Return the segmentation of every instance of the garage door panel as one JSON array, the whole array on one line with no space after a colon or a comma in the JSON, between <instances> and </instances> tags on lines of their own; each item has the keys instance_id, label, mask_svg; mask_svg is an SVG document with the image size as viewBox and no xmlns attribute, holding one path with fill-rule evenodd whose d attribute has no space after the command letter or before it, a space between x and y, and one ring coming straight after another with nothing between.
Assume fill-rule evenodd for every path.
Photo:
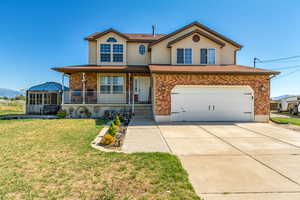
<instances>
[{"instance_id":1,"label":"garage door panel","mask_svg":"<svg viewBox=\"0 0 300 200\"><path fill-rule=\"evenodd\" d=\"M219 87L185 87L183 88L176 88L172 91L171 98L171 120L174 121L251 121L253 112L253 103L252 92L250 88L244 87L224 87L217 88Z\"/></svg>"}]
</instances>

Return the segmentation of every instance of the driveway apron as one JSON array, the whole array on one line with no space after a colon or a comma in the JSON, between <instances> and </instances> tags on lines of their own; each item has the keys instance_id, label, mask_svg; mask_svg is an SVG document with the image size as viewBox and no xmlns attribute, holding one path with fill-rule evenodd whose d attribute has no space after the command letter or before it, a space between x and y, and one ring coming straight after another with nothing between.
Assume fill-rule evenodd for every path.
<instances>
[{"instance_id":1,"label":"driveway apron","mask_svg":"<svg viewBox=\"0 0 300 200\"><path fill-rule=\"evenodd\" d=\"M203 197L208 200L280 200L296 200L300 199L300 147L297 146L300 139L300 133L292 131L269 124L255 123L208 123L187 122L183 123L171 123L159 125L161 132L172 152L178 155L189 175L190 180L199 196Z\"/></svg>"}]
</instances>

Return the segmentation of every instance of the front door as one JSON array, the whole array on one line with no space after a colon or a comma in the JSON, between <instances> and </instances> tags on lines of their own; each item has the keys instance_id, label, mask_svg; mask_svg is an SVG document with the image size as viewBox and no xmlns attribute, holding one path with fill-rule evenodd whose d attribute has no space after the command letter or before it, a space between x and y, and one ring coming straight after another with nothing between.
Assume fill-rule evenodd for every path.
<instances>
[{"instance_id":1,"label":"front door","mask_svg":"<svg viewBox=\"0 0 300 200\"><path fill-rule=\"evenodd\" d=\"M149 101L150 83L150 77L144 76L140 76L142 77L135 77L134 80L134 90L135 94L137 97L138 102L143 103L143 102L146 103Z\"/></svg>"}]
</instances>

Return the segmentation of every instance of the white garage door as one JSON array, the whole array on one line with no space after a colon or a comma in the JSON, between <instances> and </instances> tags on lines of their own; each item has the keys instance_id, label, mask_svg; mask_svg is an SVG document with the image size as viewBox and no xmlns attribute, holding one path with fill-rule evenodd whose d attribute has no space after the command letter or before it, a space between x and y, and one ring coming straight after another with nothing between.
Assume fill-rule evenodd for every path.
<instances>
[{"instance_id":1,"label":"white garage door","mask_svg":"<svg viewBox=\"0 0 300 200\"><path fill-rule=\"evenodd\" d=\"M171 120L174 121L253 121L253 95L252 90L248 87L244 86L238 87L218 87L196 86L176 86L171 93Z\"/></svg>"}]
</instances>

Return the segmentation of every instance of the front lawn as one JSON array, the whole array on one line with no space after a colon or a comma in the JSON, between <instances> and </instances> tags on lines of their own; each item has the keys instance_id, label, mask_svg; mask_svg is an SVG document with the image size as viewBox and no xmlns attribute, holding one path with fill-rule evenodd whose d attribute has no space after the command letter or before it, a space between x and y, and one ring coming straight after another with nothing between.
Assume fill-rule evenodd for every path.
<instances>
[{"instance_id":1,"label":"front lawn","mask_svg":"<svg viewBox=\"0 0 300 200\"><path fill-rule=\"evenodd\" d=\"M134 154L112 153L104 153L90 147L90 143L98 133L102 126L96 126L95 120L73 120L20 120L0 121L0 199L98 199L102 200L149 199L199 199L188 181L188 176L176 156L164 153L140 153Z\"/></svg>"},{"instance_id":2,"label":"front lawn","mask_svg":"<svg viewBox=\"0 0 300 200\"><path fill-rule=\"evenodd\" d=\"M15 114L24 114L24 110L23 107L25 103L25 101L12 101L8 100L6 101L2 100L4 101L0 101L0 115Z\"/></svg>"},{"instance_id":3,"label":"front lawn","mask_svg":"<svg viewBox=\"0 0 300 200\"><path fill-rule=\"evenodd\" d=\"M270 118L274 121L284 123L288 123L300 126L300 118L289 118L285 117L287 118L283 117L272 117L274 118Z\"/></svg>"}]
</instances>

